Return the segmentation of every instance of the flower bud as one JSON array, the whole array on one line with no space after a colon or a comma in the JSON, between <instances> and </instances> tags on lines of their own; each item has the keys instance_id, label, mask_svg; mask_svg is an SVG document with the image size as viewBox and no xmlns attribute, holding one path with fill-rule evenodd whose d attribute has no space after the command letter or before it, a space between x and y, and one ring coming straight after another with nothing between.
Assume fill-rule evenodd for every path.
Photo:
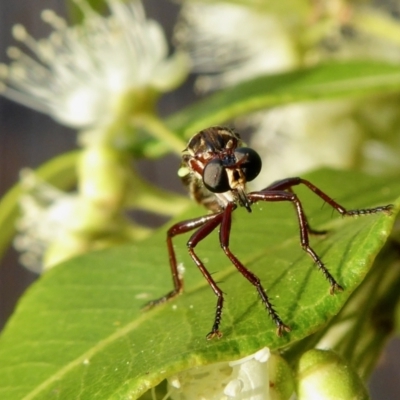
<instances>
[{"instance_id":1,"label":"flower bud","mask_svg":"<svg viewBox=\"0 0 400 400\"><path fill-rule=\"evenodd\" d=\"M298 364L297 377L297 388L298 400L361 400L370 398L362 381L355 371L334 352L329 350L323 350L313 349L303 354Z\"/></svg>"},{"instance_id":2,"label":"flower bud","mask_svg":"<svg viewBox=\"0 0 400 400\"><path fill-rule=\"evenodd\" d=\"M295 387L292 370L284 359L279 355L275 353L271 353L268 363L269 380L270 392L270 400L288 400L294 392Z\"/></svg>"}]
</instances>

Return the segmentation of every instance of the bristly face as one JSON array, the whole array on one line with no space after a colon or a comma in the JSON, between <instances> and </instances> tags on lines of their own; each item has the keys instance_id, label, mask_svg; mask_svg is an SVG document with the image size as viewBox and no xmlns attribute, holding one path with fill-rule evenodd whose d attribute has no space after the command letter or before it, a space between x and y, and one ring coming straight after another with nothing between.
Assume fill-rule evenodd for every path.
<instances>
[{"instance_id":1,"label":"bristly face","mask_svg":"<svg viewBox=\"0 0 400 400\"><path fill-rule=\"evenodd\" d=\"M246 194L246 183L254 179L259 173L261 169L261 160L258 154L252 149L243 146L239 134L228 128L217 126L202 130L191 138L182 157L182 164L178 174L189 188L191 195L198 203L202 204L212 211L223 210L230 201L245 207L250 213L251 205Z\"/></svg>"}]
</instances>

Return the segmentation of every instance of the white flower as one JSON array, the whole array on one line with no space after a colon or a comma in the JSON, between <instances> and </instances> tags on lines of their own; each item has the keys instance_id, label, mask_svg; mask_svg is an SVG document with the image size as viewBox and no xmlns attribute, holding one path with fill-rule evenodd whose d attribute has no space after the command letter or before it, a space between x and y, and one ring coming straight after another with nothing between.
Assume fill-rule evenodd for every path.
<instances>
[{"instance_id":1,"label":"white flower","mask_svg":"<svg viewBox=\"0 0 400 400\"><path fill-rule=\"evenodd\" d=\"M300 103L277 107L269 111L260 113L249 119L257 128L251 139L251 144L261 156L265 173L260 175L255 183L258 188L264 187L276 180L303 173L321 167L328 167L338 169L358 169L371 174L391 173L400 168L400 142L399 135L400 125L397 119L399 103L397 99L391 97L365 100L336 100Z\"/></svg>"},{"instance_id":2,"label":"white flower","mask_svg":"<svg viewBox=\"0 0 400 400\"><path fill-rule=\"evenodd\" d=\"M84 19L81 25L69 27L64 20L49 10L43 10L42 19L55 29L48 38L37 41L28 34L23 26L19 25L14 26L13 33L15 38L27 46L33 57L14 47L9 49L8 54L14 60L9 67L0 64L0 89L4 96L37 110L50 114L53 118L66 125L81 129L91 129L109 124L113 119L113 114L121 113L122 103L130 100L132 109L143 108L153 94L170 90L177 86L187 75L187 59L180 52L168 58L168 46L161 27L156 21L146 19L141 1L130 1L106 0L110 10L110 16L104 17L96 13L85 0L76 0L84 15Z\"/></svg>"},{"instance_id":3,"label":"white flower","mask_svg":"<svg viewBox=\"0 0 400 400\"><path fill-rule=\"evenodd\" d=\"M16 226L18 233L14 240L14 245L17 250L21 252L20 261L26 267L37 273L42 271L43 267L43 255L51 243L60 240L72 244L72 238L68 231L77 229L75 225L80 223L80 217L76 211L80 209L80 204L79 197L75 194L67 194L46 183L39 178L29 169L25 169L21 171L21 183L24 193L20 199L21 215L17 222Z\"/></svg>"},{"instance_id":4,"label":"white flower","mask_svg":"<svg viewBox=\"0 0 400 400\"><path fill-rule=\"evenodd\" d=\"M21 253L20 262L29 269L37 273L42 272L67 259L94 249L103 248L116 243L126 241L128 237L123 234L131 234L124 228L129 227L132 231L136 229L138 239L143 232L132 222L117 215L113 208L106 207L102 204L98 204L91 199L76 192L68 193L62 191L40 179L34 172L25 168L21 173L21 185L23 192L19 200L21 214L16 224L17 234L14 240L14 247Z\"/></svg>"},{"instance_id":5,"label":"white flower","mask_svg":"<svg viewBox=\"0 0 400 400\"><path fill-rule=\"evenodd\" d=\"M353 168L358 160L355 155L360 154L363 137L362 126L352 117L358 105L355 101L324 101L296 104L279 107L267 112L260 113L251 120L258 127L251 140L251 144L259 153L263 161L263 167L266 173L259 176L257 180L257 187L264 187L276 180L302 173L323 166L334 168Z\"/></svg>"},{"instance_id":6,"label":"white flower","mask_svg":"<svg viewBox=\"0 0 400 400\"><path fill-rule=\"evenodd\" d=\"M178 43L191 57L194 70L200 74L197 84L201 90L213 90L232 85L259 75L280 72L334 58L339 59L369 58L392 61L400 59L400 49L398 41L399 24L382 13L374 14L372 8L355 8L351 11L348 4L339 0L333 0L309 7L299 18L295 10L282 14L270 11L271 5L248 6L229 3L215 4L204 2L190 2L184 5L180 25L177 30ZM246 119L245 123L253 126L255 132L250 143L261 155L265 172L253 183L260 188L275 180L323 166L338 168L361 168L366 171L377 173L396 168L399 164L400 145L393 138L398 130L393 118L385 126L385 130L377 128L376 119L387 121L388 112L382 113L377 108L364 112L363 121L357 118L366 104L355 100L332 100L288 105L260 112ZM368 23L374 23L372 33L365 29ZM390 99L384 107L390 106Z\"/></svg>"},{"instance_id":7,"label":"white flower","mask_svg":"<svg viewBox=\"0 0 400 400\"><path fill-rule=\"evenodd\" d=\"M271 371L270 361L272 356L268 348L265 347L253 354L236 361L216 363L184 371L168 379L168 398L175 400L222 400L235 399L258 400L266 400L279 397L274 397L270 392L271 384L273 387L277 383L278 388L276 393L283 393L287 395L281 398L288 398L293 391L293 387L291 373L286 369L286 364L282 367L282 359L277 356L273 356L272 367L280 371L280 375L285 378L285 383L280 382L281 377L277 379L276 371ZM272 383L270 374L273 376Z\"/></svg>"},{"instance_id":8,"label":"white flower","mask_svg":"<svg viewBox=\"0 0 400 400\"><path fill-rule=\"evenodd\" d=\"M194 71L202 74L197 83L199 89L205 91L231 85L240 81L254 77L261 74L288 70L297 66L299 61L298 51L288 31L277 17L245 6L226 3L218 3L186 2L183 7L180 21L176 30L176 39L179 47L185 50L191 58Z\"/></svg>"},{"instance_id":9,"label":"white flower","mask_svg":"<svg viewBox=\"0 0 400 400\"><path fill-rule=\"evenodd\" d=\"M290 399L294 391L294 383L293 372L285 360L277 354L272 353L265 347L255 353L235 361L217 363L190 369L168 378L168 392L164 399L169 398L173 400L227 400L231 399L242 400L265 400Z\"/></svg>"},{"instance_id":10,"label":"white flower","mask_svg":"<svg viewBox=\"0 0 400 400\"><path fill-rule=\"evenodd\" d=\"M177 375L169 378L169 395L172 400L217 400L240 399L245 392L247 400L269 400L268 360L270 356L270 352L268 348L264 348L254 354L236 361L217 363L184 371Z\"/></svg>"}]
</instances>

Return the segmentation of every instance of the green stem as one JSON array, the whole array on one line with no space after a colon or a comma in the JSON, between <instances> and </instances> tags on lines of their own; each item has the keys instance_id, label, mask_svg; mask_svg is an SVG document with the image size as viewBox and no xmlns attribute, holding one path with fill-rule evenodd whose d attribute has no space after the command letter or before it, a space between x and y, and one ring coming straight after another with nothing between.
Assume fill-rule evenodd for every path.
<instances>
[{"instance_id":1,"label":"green stem","mask_svg":"<svg viewBox=\"0 0 400 400\"><path fill-rule=\"evenodd\" d=\"M182 150L186 147L186 143L181 139L163 123L160 119L153 115L149 114L141 114L136 116L132 119L132 123L136 128L140 128L146 130L150 135L164 143L175 153L181 156Z\"/></svg>"},{"instance_id":2,"label":"green stem","mask_svg":"<svg viewBox=\"0 0 400 400\"><path fill-rule=\"evenodd\" d=\"M131 183L127 199L126 206L135 207L144 210L168 216L175 215L194 203L186 196L181 196L159 188L142 179L135 171L132 171L131 179Z\"/></svg>"}]
</instances>

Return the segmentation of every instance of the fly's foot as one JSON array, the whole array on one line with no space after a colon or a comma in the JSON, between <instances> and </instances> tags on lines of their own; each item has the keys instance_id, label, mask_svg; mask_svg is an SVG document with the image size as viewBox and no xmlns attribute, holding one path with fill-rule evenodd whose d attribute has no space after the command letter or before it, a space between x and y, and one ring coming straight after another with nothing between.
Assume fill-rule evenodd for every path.
<instances>
[{"instance_id":1,"label":"fly's foot","mask_svg":"<svg viewBox=\"0 0 400 400\"><path fill-rule=\"evenodd\" d=\"M389 205L366 209L360 209L350 210L346 211L345 215L352 216L359 216L373 214L380 213L382 212L388 215L392 215L392 210L394 206L393 204L389 204Z\"/></svg>"},{"instance_id":2,"label":"fly's foot","mask_svg":"<svg viewBox=\"0 0 400 400\"><path fill-rule=\"evenodd\" d=\"M142 308L142 310L146 311L152 309L152 308L165 303L171 300L181 294L183 290L173 290L164 296L160 298L152 300L146 303Z\"/></svg>"},{"instance_id":3,"label":"fly's foot","mask_svg":"<svg viewBox=\"0 0 400 400\"><path fill-rule=\"evenodd\" d=\"M276 332L276 333L278 337L282 337L285 332L290 332L291 330L291 328L283 323L281 322L277 324L278 326Z\"/></svg>"},{"instance_id":4,"label":"fly's foot","mask_svg":"<svg viewBox=\"0 0 400 400\"><path fill-rule=\"evenodd\" d=\"M207 334L206 338L207 340L211 340L217 337L219 339L223 336L222 332L221 332L217 329L212 328L214 329L209 333Z\"/></svg>"},{"instance_id":5,"label":"fly's foot","mask_svg":"<svg viewBox=\"0 0 400 400\"><path fill-rule=\"evenodd\" d=\"M336 293L341 292L344 290L342 286L335 282L331 284L330 290L330 294L333 295Z\"/></svg>"},{"instance_id":6,"label":"fly's foot","mask_svg":"<svg viewBox=\"0 0 400 400\"><path fill-rule=\"evenodd\" d=\"M148 302L142 306L142 310L145 311L152 309L152 308L157 306L166 302L168 300L164 297L158 299L152 300Z\"/></svg>"}]
</instances>

